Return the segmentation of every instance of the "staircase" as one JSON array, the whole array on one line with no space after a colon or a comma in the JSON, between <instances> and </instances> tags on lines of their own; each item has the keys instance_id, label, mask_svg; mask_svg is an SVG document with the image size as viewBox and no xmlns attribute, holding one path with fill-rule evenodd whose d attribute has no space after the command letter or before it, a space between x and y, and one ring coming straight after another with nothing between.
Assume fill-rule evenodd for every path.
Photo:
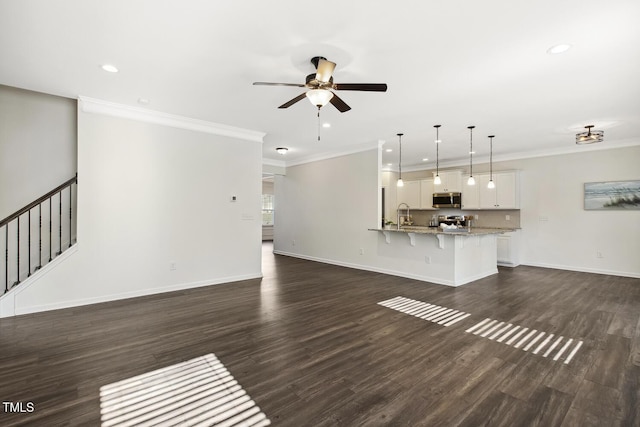
<instances>
[{"instance_id":1,"label":"staircase","mask_svg":"<svg viewBox=\"0 0 640 427\"><path fill-rule=\"evenodd\" d=\"M77 174L75 176L1 221L0 222L0 253L4 253L3 259L0 263L4 288L1 294L6 294L73 245L76 241L77 185Z\"/></svg>"}]
</instances>

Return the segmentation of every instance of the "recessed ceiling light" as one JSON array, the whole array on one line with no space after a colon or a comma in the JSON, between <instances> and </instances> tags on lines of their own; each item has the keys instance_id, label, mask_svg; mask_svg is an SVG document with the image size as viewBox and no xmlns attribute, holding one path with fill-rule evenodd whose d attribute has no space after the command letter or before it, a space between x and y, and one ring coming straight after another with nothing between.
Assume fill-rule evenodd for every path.
<instances>
[{"instance_id":1,"label":"recessed ceiling light","mask_svg":"<svg viewBox=\"0 0 640 427\"><path fill-rule=\"evenodd\" d=\"M558 54L563 53L570 49L572 46L569 44L559 44L549 48L546 53L553 54Z\"/></svg>"},{"instance_id":2,"label":"recessed ceiling light","mask_svg":"<svg viewBox=\"0 0 640 427\"><path fill-rule=\"evenodd\" d=\"M427 161L430 159L426 158L423 158L422 161Z\"/></svg>"},{"instance_id":3,"label":"recessed ceiling light","mask_svg":"<svg viewBox=\"0 0 640 427\"><path fill-rule=\"evenodd\" d=\"M474 154L477 152L473 151L470 151L469 154Z\"/></svg>"},{"instance_id":4,"label":"recessed ceiling light","mask_svg":"<svg viewBox=\"0 0 640 427\"><path fill-rule=\"evenodd\" d=\"M436 143L438 144L442 142L440 139L436 139L435 142Z\"/></svg>"},{"instance_id":5,"label":"recessed ceiling light","mask_svg":"<svg viewBox=\"0 0 640 427\"><path fill-rule=\"evenodd\" d=\"M323 123L322 127L325 128L330 128L331 126L331 124L329 123Z\"/></svg>"},{"instance_id":6,"label":"recessed ceiling light","mask_svg":"<svg viewBox=\"0 0 640 427\"><path fill-rule=\"evenodd\" d=\"M108 64L103 64L101 68L105 71L112 73L117 73L118 71L118 67L117 69L114 65Z\"/></svg>"},{"instance_id":7,"label":"recessed ceiling light","mask_svg":"<svg viewBox=\"0 0 640 427\"><path fill-rule=\"evenodd\" d=\"M392 166L392 163L387 163L387 166Z\"/></svg>"},{"instance_id":8,"label":"recessed ceiling light","mask_svg":"<svg viewBox=\"0 0 640 427\"><path fill-rule=\"evenodd\" d=\"M390 148L389 148L384 151L388 152L390 152L394 151Z\"/></svg>"}]
</instances>

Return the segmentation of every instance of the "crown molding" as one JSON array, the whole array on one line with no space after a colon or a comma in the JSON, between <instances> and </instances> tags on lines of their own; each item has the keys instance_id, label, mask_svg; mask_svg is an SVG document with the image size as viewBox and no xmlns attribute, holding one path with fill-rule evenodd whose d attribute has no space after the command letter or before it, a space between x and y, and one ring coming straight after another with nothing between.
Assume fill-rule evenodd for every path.
<instances>
[{"instance_id":1,"label":"crown molding","mask_svg":"<svg viewBox=\"0 0 640 427\"><path fill-rule=\"evenodd\" d=\"M376 150L380 147L378 141L352 146L348 149L339 151L320 153L320 154L303 157L298 159L286 162L286 167L295 166L343 156L372 150ZM263 159L263 161L267 159Z\"/></svg>"},{"instance_id":2,"label":"crown molding","mask_svg":"<svg viewBox=\"0 0 640 427\"><path fill-rule=\"evenodd\" d=\"M265 133L225 125L207 121L141 108L106 101L83 96L78 97L80 110L87 113L99 114L166 126L200 132L229 137L250 141L262 143Z\"/></svg>"},{"instance_id":3,"label":"crown molding","mask_svg":"<svg viewBox=\"0 0 640 427\"><path fill-rule=\"evenodd\" d=\"M510 153L499 155L493 154L493 163L543 157L579 154L586 152L595 151L611 150L636 146L640 145L640 139L626 139L617 141L613 144L602 143L587 145L564 147L553 149L546 149L531 151ZM469 166L468 158L448 161L440 159L440 169L447 168ZM435 165L419 165L407 166L403 165L403 172L414 172L428 170L435 170ZM474 165L479 164L485 164L489 163L489 155L474 157ZM397 167L382 170L397 171Z\"/></svg>"},{"instance_id":4,"label":"crown molding","mask_svg":"<svg viewBox=\"0 0 640 427\"><path fill-rule=\"evenodd\" d=\"M286 162L282 160L277 160L266 158L263 157L262 162L263 165L266 165L278 167L286 167Z\"/></svg>"}]
</instances>

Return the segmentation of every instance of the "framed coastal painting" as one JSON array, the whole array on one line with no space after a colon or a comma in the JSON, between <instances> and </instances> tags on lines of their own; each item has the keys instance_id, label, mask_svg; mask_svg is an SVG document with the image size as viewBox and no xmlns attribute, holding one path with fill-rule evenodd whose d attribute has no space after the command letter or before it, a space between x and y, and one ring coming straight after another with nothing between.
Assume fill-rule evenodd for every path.
<instances>
[{"instance_id":1,"label":"framed coastal painting","mask_svg":"<svg viewBox=\"0 0 640 427\"><path fill-rule=\"evenodd\" d=\"M640 210L640 180L633 181L622 181L602 182L584 183L584 210Z\"/></svg>"}]
</instances>

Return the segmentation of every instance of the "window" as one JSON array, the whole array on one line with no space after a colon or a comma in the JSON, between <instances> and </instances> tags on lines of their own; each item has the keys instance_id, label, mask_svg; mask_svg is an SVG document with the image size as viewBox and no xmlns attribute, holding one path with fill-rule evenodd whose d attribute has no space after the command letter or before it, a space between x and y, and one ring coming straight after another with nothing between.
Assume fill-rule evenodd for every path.
<instances>
[{"instance_id":1,"label":"window","mask_svg":"<svg viewBox=\"0 0 640 427\"><path fill-rule=\"evenodd\" d=\"M274 213L274 194L262 194L262 225L273 225Z\"/></svg>"}]
</instances>

